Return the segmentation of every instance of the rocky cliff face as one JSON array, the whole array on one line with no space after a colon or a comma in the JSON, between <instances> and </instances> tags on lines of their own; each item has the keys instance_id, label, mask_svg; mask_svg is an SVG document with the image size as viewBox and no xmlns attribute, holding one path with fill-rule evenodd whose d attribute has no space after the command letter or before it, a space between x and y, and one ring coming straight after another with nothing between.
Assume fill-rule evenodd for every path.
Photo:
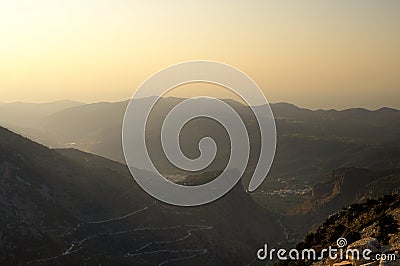
<instances>
[{"instance_id":1,"label":"rocky cliff face","mask_svg":"<svg viewBox=\"0 0 400 266\"><path fill-rule=\"evenodd\" d=\"M330 215L353 203L359 203L371 198L376 198L387 194L398 193L400 189L400 169L385 170L377 171L359 168L340 168L333 171L326 181L315 185L313 188L312 197L300 206L289 211L284 217L284 221L292 230L294 235L301 237L305 235L310 229L320 224Z\"/></svg>"},{"instance_id":2,"label":"rocky cliff face","mask_svg":"<svg viewBox=\"0 0 400 266\"><path fill-rule=\"evenodd\" d=\"M400 187L393 184L395 186L387 186L385 187L383 183L371 189L371 184L374 182L379 184L379 181L391 176L399 182L400 180L400 170L396 169L383 171L376 171L359 168L341 168L333 170L327 181L314 185L312 193L312 199L304 205L302 211L307 212L316 211L320 208L328 208L334 211L348 204L365 199L367 197L371 197L378 196L381 191L378 192L378 188L383 189L383 194L386 194L396 192Z\"/></svg>"},{"instance_id":3,"label":"rocky cliff face","mask_svg":"<svg viewBox=\"0 0 400 266\"><path fill-rule=\"evenodd\" d=\"M321 183L317 184L313 187L313 200L328 198L334 198L338 195L343 195L350 196L347 194L354 194L354 191L359 191L363 190L364 186L375 180L380 178L387 173L383 172L385 171L380 172L359 168L339 168L332 171L331 175L326 182Z\"/></svg>"},{"instance_id":4,"label":"rocky cliff face","mask_svg":"<svg viewBox=\"0 0 400 266\"><path fill-rule=\"evenodd\" d=\"M375 200L368 200L364 203L351 205L332 215L314 232L307 235L304 240L295 246L299 250L312 248L320 252L321 250L330 246L337 247L337 240L340 238L345 238L348 244L344 248L361 249L370 248L373 252L371 258L376 254L395 254L397 260L383 261L368 261L362 260L358 261L350 259L346 262L338 259L334 260L325 259L320 261L294 261L280 262L279 265L308 265L321 266L338 264L336 265L399 265L400 239L400 195L388 195Z\"/></svg>"}]
</instances>

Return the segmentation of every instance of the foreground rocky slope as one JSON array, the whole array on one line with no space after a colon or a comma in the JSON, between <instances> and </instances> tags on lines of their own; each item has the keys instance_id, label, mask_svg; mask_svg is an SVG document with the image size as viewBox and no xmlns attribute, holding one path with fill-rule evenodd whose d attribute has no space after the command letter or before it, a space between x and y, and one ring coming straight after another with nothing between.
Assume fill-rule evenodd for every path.
<instances>
[{"instance_id":1,"label":"foreground rocky slope","mask_svg":"<svg viewBox=\"0 0 400 266\"><path fill-rule=\"evenodd\" d=\"M373 252L371 259L376 254L394 254L395 258L391 257L390 261L369 261L361 260L357 261L350 259L346 261L324 259L320 261L282 261L277 265L310 265L321 266L338 264L336 265L399 265L400 261L400 195L387 195L376 200L371 199L361 204L353 204L332 215L314 232L308 234L303 241L296 245L296 249L300 250L312 248L320 252L321 250L330 246L336 247L338 238L346 238L348 245L344 248L361 249L370 248Z\"/></svg>"}]
</instances>

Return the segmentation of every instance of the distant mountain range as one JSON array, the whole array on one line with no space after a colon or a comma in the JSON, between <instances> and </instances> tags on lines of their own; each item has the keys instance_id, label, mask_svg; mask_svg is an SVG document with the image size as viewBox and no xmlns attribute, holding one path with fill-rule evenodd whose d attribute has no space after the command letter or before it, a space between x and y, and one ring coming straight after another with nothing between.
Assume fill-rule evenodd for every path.
<instances>
[{"instance_id":1,"label":"distant mountain range","mask_svg":"<svg viewBox=\"0 0 400 266\"><path fill-rule=\"evenodd\" d=\"M274 243L283 238L283 230L273 216L254 202L239 184L225 197L214 203L195 208L179 208L157 202L140 189L133 180L125 165L73 149L51 150L0 127L0 264L5 265L101 265L157 265L161 264L204 265L244 265L253 261L255 249L266 241Z\"/></svg>"},{"instance_id":2,"label":"distant mountain range","mask_svg":"<svg viewBox=\"0 0 400 266\"><path fill-rule=\"evenodd\" d=\"M330 163L330 157L338 158L338 151L342 153L343 162L353 163L358 167L365 167L366 163L350 160L342 151L346 150L351 155L361 150L360 144L367 144L370 148L374 149L373 145L393 142L398 143L400 134L400 111L388 108L384 108L374 111L363 109L350 109L342 111L328 110L322 110L312 111L285 103L271 104L277 123L279 140L277 157L285 156L285 162L290 163L290 153L298 158L298 152L307 153L306 157L314 161L304 165L313 165L314 169L304 170L309 174L323 168L329 170L342 166L342 162ZM0 123L22 134L51 147L73 147L119 161L124 162L121 144L121 130L123 117L128 101L113 103L106 103L84 104L73 102L63 102L45 105L30 104L3 106L0 110ZM153 133L160 129L160 124L168 111L183 99L177 98L163 98L156 106L152 117L152 122L148 129L157 140L159 134ZM256 124L250 109L235 101L228 101L245 120L254 143L258 140ZM206 124L211 125L202 121L193 124L193 129L187 134L190 138ZM217 139L224 135L221 127L215 134ZM143 104L150 99L139 99L136 104ZM31 122L17 118L27 116L36 118L28 118ZM301 175L302 171L296 167L295 175ZM295 165L286 166L286 172ZM153 139L148 142L153 144ZM188 140L187 143L195 143Z\"/></svg>"},{"instance_id":3,"label":"distant mountain range","mask_svg":"<svg viewBox=\"0 0 400 266\"><path fill-rule=\"evenodd\" d=\"M270 204L266 205L265 194L287 187L287 183L300 189L304 189L325 179L333 169L344 167L354 167L380 170L400 168L400 110L384 108L373 111L358 108L340 111L330 110L321 110L313 111L285 103L270 104L276 119L278 138L276 157L269 175L269 182L264 182L263 186L253 195L265 208L274 209L279 205L296 205L298 201L292 199L275 201L276 197L267 199ZM121 141L121 130L123 117L128 101L123 102L86 104L72 103L78 105L50 112L46 116L38 116L34 123L27 123L23 120L14 119L14 124L9 128L40 143L53 147L65 148L72 147L124 163ZM190 156L198 155L197 145L202 136L211 134L208 129L212 129L211 136L216 140L219 150L215 162L203 172L223 170L229 156L230 147L225 130L216 123L205 119L199 119L191 122L180 135L184 152ZM172 166L162 153L160 139L161 124L168 111L183 99L179 98L162 98L153 110L148 127L148 148L154 156L152 158L159 169L168 174L178 174L182 173ZM235 101L226 100L239 113L245 122L251 139L252 151L245 179L248 179L257 162L259 147L259 133L254 116L249 108ZM135 104L144 104L151 99L139 99ZM0 123L7 125L1 118Z\"/></svg>"}]
</instances>

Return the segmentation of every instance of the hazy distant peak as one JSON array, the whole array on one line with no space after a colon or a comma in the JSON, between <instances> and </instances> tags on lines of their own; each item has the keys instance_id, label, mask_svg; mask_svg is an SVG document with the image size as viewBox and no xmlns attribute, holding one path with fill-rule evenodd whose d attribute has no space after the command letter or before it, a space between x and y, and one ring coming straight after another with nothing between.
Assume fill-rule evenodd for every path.
<instances>
[{"instance_id":1,"label":"hazy distant peak","mask_svg":"<svg viewBox=\"0 0 400 266\"><path fill-rule=\"evenodd\" d=\"M57 101L50 102L47 104L76 104L80 105L85 104L87 103L83 102L72 100L61 100Z\"/></svg>"},{"instance_id":2,"label":"hazy distant peak","mask_svg":"<svg viewBox=\"0 0 400 266\"><path fill-rule=\"evenodd\" d=\"M297 111L301 109L306 110L307 110L307 109L299 107L293 104L285 102L280 102L276 103L272 103L271 106L274 108L284 109L290 111Z\"/></svg>"},{"instance_id":3,"label":"hazy distant peak","mask_svg":"<svg viewBox=\"0 0 400 266\"><path fill-rule=\"evenodd\" d=\"M299 109L301 107L299 107L294 104L286 102L278 102L274 103L271 103L271 105L284 107L291 108Z\"/></svg>"},{"instance_id":4,"label":"hazy distant peak","mask_svg":"<svg viewBox=\"0 0 400 266\"><path fill-rule=\"evenodd\" d=\"M384 107L380 108L374 111L379 112L397 113L400 112L400 110L388 107Z\"/></svg>"},{"instance_id":5,"label":"hazy distant peak","mask_svg":"<svg viewBox=\"0 0 400 266\"><path fill-rule=\"evenodd\" d=\"M59 111L84 105L86 104L80 102L68 100L63 100L61 101L52 102L46 103L31 103L23 102L5 103L0 105L0 124L9 126L17 126L25 128L32 126L38 123L43 118Z\"/></svg>"},{"instance_id":6,"label":"hazy distant peak","mask_svg":"<svg viewBox=\"0 0 400 266\"><path fill-rule=\"evenodd\" d=\"M75 105L79 105L84 104L86 103L82 102L71 100L57 100L59 101L43 102L31 102L19 101L7 103L0 103L0 104L15 105L56 105L63 104L68 105L66 104Z\"/></svg>"}]
</instances>

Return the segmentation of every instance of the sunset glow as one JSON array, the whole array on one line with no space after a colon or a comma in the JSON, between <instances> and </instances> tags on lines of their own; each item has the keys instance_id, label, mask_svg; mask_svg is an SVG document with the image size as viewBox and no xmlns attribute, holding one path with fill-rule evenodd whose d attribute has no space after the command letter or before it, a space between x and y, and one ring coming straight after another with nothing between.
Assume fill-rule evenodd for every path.
<instances>
[{"instance_id":1,"label":"sunset glow","mask_svg":"<svg viewBox=\"0 0 400 266\"><path fill-rule=\"evenodd\" d=\"M384 106L399 107L400 89L400 15L400 1L304 1L300 2L278 1L147 1L16 1L0 1L0 102L26 101L41 102L69 99L88 102L127 100L144 79L163 68L184 61L200 59L218 61L232 65L247 73L260 85L269 101L274 102L284 101L311 108L338 108L357 107L378 108Z\"/></svg>"}]
</instances>

